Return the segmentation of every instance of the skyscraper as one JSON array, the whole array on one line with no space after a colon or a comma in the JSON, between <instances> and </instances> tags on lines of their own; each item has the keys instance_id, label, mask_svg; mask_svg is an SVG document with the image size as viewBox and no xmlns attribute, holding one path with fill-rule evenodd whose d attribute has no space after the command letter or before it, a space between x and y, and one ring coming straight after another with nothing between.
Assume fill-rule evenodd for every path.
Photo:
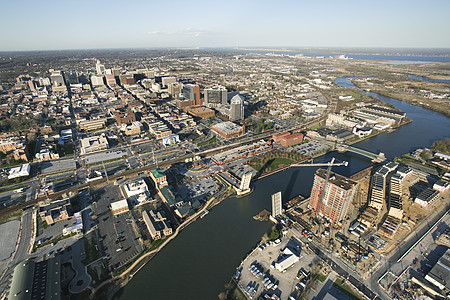
<instances>
[{"instance_id":1,"label":"skyscraper","mask_svg":"<svg viewBox=\"0 0 450 300\"><path fill-rule=\"evenodd\" d=\"M318 169L315 174L314 181L309 202L309 206L318 214L328 218L334 222L338 222L344 219L347 214L356 189L357 183L341 175L331 172L328 182L326 181L327 171L323 169Z\"/></svg>"},{"instance_id":2,"label":"skyscraper","mask_svg":"<svg viewBox=\"0 0 450 300\"><path fill-rule=\"evenodd\" d=\"M230 120L233 121L240 120L244 119L244 111L243 100L241 96L240 95L236 95L231 99L230 104L231 107L230 112Z\"/></svg>"},{"instance_id":3,"label":"skyscraper","mask_svg":"<svg viewBox=\"0 0 450 300\"><path fill-rule=\"evenodd\" d=\"M182 91L183 95L186 100L193 100L195 101L195 105L201 105L204 103L203 102L200 98L200 90L198 85L190 84L186 84L185 86L184 84Z\"/></svg>"},{"instance_id":4,"label":"skyscraper","mask_svg":"<svg viewBox=\"0 0 450 300\"><path fill-rule=\"evenodd\" d=\"M61 71L55 71L51 74L50 78L53 84L53 86L61 86L65 85L64 79Z\"/></svg>"},{"instance_id":5,"label":"skyscraper","mask_svg":"<svg viewBox=\"0 0 450 300\"><path fill-rule=\"evenodd\" d=\"M272 217L276 217L276 216L281 214L282 212L282 201L281 192L278 192L272 195Z\"/></svg>"},{"instance_id":6,"label":"skyscraper","mask_svg":"<svg viewBox=\"0 0 450 300\"><path fill-rule=\"evenodd\" d=\"M227 89L219 86L220 87L209 88L204 90L204 100L206 104L213 105L226 105L227 103Z\"/></svg>"},{"instance_id":7,"label":"skyscraper","mask_svg":"<svg viewBox=\"0 0 450 300\"><path fill-rule=\"evenodd\" d=\"M67 74L67 78L68 84L77 84L79 83L78 76L77 72L72 71L72 72L65 73Z\"/></svg>"},{"instance_id":8,"label":"skyscraper","mask_svg":"<svg viewBox=\"0 0 450 300\"><path fill-rule=\"evenodd\" d=\"M99 60L97 60L96 67L96 69L97 75L101 75L105 73L105 66L99 62L101 61Z\"/></svg>"}]
</instances>

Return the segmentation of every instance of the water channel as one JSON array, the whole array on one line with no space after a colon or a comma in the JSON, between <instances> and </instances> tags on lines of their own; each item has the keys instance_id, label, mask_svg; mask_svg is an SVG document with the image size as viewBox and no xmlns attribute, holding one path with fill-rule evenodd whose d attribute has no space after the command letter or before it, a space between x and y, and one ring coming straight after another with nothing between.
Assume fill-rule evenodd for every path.
<instances>
[{"instance_id":1,"label":"water channel","mask_svg":"<svg viewBox=\"0 0 450 300\"><path fill-rule=\"evenodd\" d=\"M155 257L116 295L115 299L153 299L164 300L185 299L208 300L215 299L235 272L235 269L246 255L258 242L263 234L269 230L270 224L256 221L251 217L265 208L270 210L271 204L270 195L278 191L282 192L283 201L287 201L297 195L309 196L316 167L302 167L289 169L252 183L255 189L251 195L242 198L230 197L218 205L204 218L198 220L186 228ZM404 111L413 122L403 126L395 131L381 134L368 140L355 144L355 146L373 152L384 152L389 159L422 147L430 147L434 141L450 137L450 119L441 114L394 99L380 96L374 93L369 94L389 103ZM369 166L370 160L357 154L332 152L317 159L317 161L329 161L333 156L341 161L349 161L349 167L335 167L332 171L349 176ZM339 78L335 80L340 86L356 88L348 78Z\"/></svg>"}]
</instances>

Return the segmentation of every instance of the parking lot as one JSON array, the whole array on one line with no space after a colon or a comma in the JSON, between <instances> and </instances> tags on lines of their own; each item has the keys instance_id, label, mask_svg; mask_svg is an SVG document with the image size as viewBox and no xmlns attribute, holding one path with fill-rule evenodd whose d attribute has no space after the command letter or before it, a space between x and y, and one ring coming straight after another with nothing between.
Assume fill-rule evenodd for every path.
<instances>
[{"instance_id":1,"label":"parking lot","mask_svg":"<svg viewBox=\"0 0 450 300\"><path fill-rule=\"evenodd\" d=\"M44 229L42 225L42 221L38 215L40 225L38 234L36 238L36 242L37 244L44 243L47 241L49 241L62 236L63 234L63 228L74 225L76 221L74 217L71 217L65 220L60 221L52 224L53 225L49 225Z\"/></svg>"},{"instance_id":2,"label":"parking lot","mask_svg":"<svg viewBox=\"0 0 450 300\"><path fill-rule=\"evenodd\" d=\"M208 197L213 195L217 190L217 186L215 182L212 177L208 177L202 179L179 186L178 190L180 194L184 199L188 199L192 201L205 199Z\"/></svg>"},{"instance_id":3,"label":"parking lot","mask_svg":"<svg viewBox=\"0 0 450 300\"><path fill-rule=\"evenodd\" d=\"M291 238L289 233L284 237L279 245L268 245L263 249L257 247L243 262L238 269L241 270L239 279L237 281L239 286L249 299L256 299L263 294L275 294L282 299L287 299L291 295L297 296L299 292L296 286L299 282L297 276L301 268L309 272L316 256L305 249L300 241L295 238ZM300 253L300 260L283 272L279 272L271 263L276 262L288 243L292 249L299 245ZM251 266L254 264L261 273L261 275L251 273ZM253 293L245 293L246 286L251 286L256 293L250 297ZM265 278L269 278L270 283L268 284Z\"/></svg>"},{"instance_id":4,"label":"parking lot","mask_svg":"<svg viewBox=\"0 0 450 300\"><path fill-rule=\"evenodd\" d=\"M76 169L76 164L75 159L71 158L69 159L65 159L49 161L45 161L40 163L40 173L44 175L47 174L56 173L69 170Z\"/></svg>"},{"instance_id":5,"label":"parking lot","mask_svg":"<svg viewBox=\"0 0 450 300\"><path fill-rule=\"evenodd\" d=\"M98 152L93 154L85 155L84 157L84 161L86 165L98 163L104 161L112 160L122 158L122 157L127 155L126 151L122 150L107 150L109 151Z\"/></svg>"},{"instance_id":6,"label":"parking lot","mask_svg":"<svg viewBox=\"0 0 450 300\"><path fill-rule=\"evenodd\" d=\"M20 220L14 220L6 223L0 224L0 261L11 257L15 250L17 239L19 234Z\"/></svg>"},{"instance_id":7,"label":"parking lot","mask_svg":"<svg viewBox=\"0 0 450 300\"><path fill-rule=\"evenodd\" d=\"M131 146L133 152L137 154L151 153L153 148L154 151L157 150L153 142L144 142L142 143L141 143L134 145Z\"/></svg>"},{"instance_id":8,"label":"parking lot","mask_svg":"<svg viewBox=\"0 0 450 300\"><path fill-rule=\"evenodd\" d=\"M127 212L117 216L112 216L110 209L110 203L117 201L121 198L119 187L111 184L100 189L94 190L94 199L98 201L95 207L95 212L98 218L99 223L98 225L99 235L103 253L107 258L106 260L110 269L113 270L122 266L142 251L140 244L131 224L131 214Z\"/></svg>"},{"instance_id":9,"label":"parking lot","mask_svg":"<svg viewBox=\"0 0 450 300\"><path fill-rule=\"evenodd\" d=\"M301 144L293 147L294 150L303 155L307 156L311 156L320 152L323 151L327 150L329 147L318 142L310 140L306 143Z\"/></svg>"}]
</instances>

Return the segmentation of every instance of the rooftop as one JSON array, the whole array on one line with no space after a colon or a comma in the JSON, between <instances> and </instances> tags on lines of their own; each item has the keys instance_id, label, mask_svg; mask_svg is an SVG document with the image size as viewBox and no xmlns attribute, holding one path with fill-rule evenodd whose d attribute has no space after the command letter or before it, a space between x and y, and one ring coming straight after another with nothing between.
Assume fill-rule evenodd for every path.
<instances>
[{"instance_id":1,"label":"rooftop","mask_svg":"<svg viewBox=\"0 0 450 300\"><path fill-rule=\"evenodd\" d=\"M163 170L162 170L158 168L156 169L152 169L151 172L154 178L160 178L166 176Z\"/></svg>"},{"instance_id":2,"label":"rooftop","mask_svg":"<svg viewBox=\"0 0 450 300\"><path fill-rule=\"evenodd\" d=\"M439 193L438 191L432 189L432 188L428 188L424 190L415 198L426 202L429 202L435 198Z\"/></svg>"},{"instance_id":3,"label":"rooftop","mask_svg":"<svg viewBox=\"0 0 450 300\"><path fill-rule=\"evenodd\" d=\"M330 175L329 180L328 182L345 190L349 190L353 188L357 183L352 180L331 171ZM327 171L328 170L323 169L318 169L315 174L323 179L326 179Z\"/></svg>"},{"instance_id":4,"label":"rooftop","mask_svg":"<svg viewBox=\"0 0 450 300\"><path fill-rule=\"evenodd\" d=\"M438 282L440 285L444 286L448 289L450 289L450 249L448 249L426 276L426 279Z\"/></svg>"},{"instance_id":5,"label":"rooftop","mask_svg":"<svg viewBox=\"0 0 450 300\"><path fill-rule=\"evenodd\" d=\"M242 129L242 127L232 122L228 121L226 122L224 122L216 124L212 127L224 132L229 133L237 132L240 132Z\"/></svg>"},{"instance_id":6,"label":"rooftop","mask_svg":"<svg viewBox=\"0 0 450 300\"><path fill-rule=\"evenodd\" d=\"M115 210L125 207L125 206L128 207L128 203L126 199L122 199L124 200L121 200L114 202L111 203L111 209L114 210Z\"/></svg>"}]
</instances>

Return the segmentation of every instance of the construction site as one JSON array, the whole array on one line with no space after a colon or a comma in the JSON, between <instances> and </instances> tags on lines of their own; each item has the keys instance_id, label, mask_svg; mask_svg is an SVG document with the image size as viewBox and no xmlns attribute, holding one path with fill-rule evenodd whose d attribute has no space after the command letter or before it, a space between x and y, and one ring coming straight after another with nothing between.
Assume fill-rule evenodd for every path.
<instances>
[{"instance_id":1,"label":"construction site","mask_svg":"<svg viewBox=\"0 0 450 300\"><path fill-rule=\"evenodd\" d=\"M324 247L336 256L340 257L348 266L363 275L367 276L368 272L375 270L380 259L389 255L415 228L421 221L425 220L435 211L443 206L449 198L449 188L442 189L442 185L437 178L406 166L391 162L387 162L383 164L365 169L347 178L338 174L331 172L331 167L335 165L334 160L328 164L328 170L320 169L316 171L314 182L309 199L287 210L285 215L299 225L298 229L310 239L318 239ZM341 162L337 165L346 165Z\"/></svg>"}]
</instances>

